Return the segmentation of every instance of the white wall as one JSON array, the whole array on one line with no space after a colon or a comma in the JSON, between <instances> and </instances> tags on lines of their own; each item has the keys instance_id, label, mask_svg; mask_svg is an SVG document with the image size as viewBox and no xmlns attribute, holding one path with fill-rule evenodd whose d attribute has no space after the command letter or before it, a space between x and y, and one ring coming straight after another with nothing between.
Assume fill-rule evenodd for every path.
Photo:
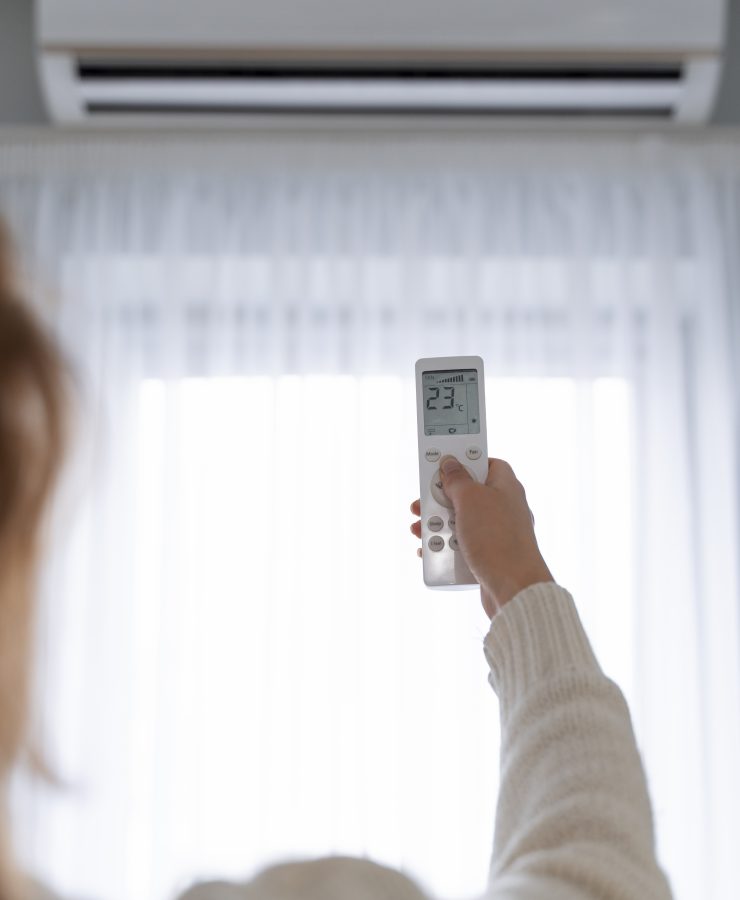
<instances>
[{"instance_id":1,"label":"white wall","mask_svg":"<svg viewBox=\"0 0 740 900\"><path fill-rule=\"evenodd\" d=\"M714 115L714 121L719 124L740 124L740 0L728 0L728 13L726 37L726 51L721 84Z\"/></svg>"}]
</instances>

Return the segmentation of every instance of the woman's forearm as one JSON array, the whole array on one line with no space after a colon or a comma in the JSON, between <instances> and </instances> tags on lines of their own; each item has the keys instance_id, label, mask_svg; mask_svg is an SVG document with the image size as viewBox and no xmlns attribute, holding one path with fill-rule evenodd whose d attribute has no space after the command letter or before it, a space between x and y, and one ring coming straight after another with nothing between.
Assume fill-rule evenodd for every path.
<instances>
[{"instance_id":1,"label":"woman's forearm","mask_svg":"<svg viewBox=\"0 0 740 900\"><path fill-rule=\"evenodd\" d=\"M569 593L553 583L532 585L520 593L494 617L485 642L485 654L491 668L490 681L501 702L501 779L491 871L491 889L494 896L598 898L602 900L668 900L672 894L655 858L652 816L645 778L625 700L619 688L601 673Z\"/></svg>"}]
</instances>

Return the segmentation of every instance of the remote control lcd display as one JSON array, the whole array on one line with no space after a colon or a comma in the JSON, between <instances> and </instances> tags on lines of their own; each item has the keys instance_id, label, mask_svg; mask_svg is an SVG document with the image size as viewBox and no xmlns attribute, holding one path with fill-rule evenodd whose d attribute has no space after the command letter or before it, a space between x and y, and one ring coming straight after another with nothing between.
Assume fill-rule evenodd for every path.
<instances>
[{"instance_id":1,"label":"remote control lcd display","mask_svg":"<svg viewBox=\"0 0 740 900\"><path fill-rule=\"evenodd\" d=\"M460 370L430 371L422 373L424 417L425 435L460 434L475 434L480 433L478 373L474 368Z\"/></svg>"}]
</instances>

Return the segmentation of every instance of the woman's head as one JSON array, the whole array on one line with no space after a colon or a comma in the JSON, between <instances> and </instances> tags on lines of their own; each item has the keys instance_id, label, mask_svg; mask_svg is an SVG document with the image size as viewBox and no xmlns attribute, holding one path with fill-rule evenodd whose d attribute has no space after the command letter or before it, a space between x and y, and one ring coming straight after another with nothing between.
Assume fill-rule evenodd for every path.
<instances>
[{"instance_id":1,"label":"woman's head","mask_svg":"<svg viewBox=\"0 0 740 900\"><path fill-rule=\"evenodd\" d=\"M0 825L3 845L7 843L6 788L13 767L26 744L31 676L36 565L45 510L60 467L64 447L67 393L65 367L56 345L23 298L15 267L15 260L8 231L0 221L0 799L2 806ZM0 899L9 896L7 851L0 847Z\"/></svg>"}]
</instances>

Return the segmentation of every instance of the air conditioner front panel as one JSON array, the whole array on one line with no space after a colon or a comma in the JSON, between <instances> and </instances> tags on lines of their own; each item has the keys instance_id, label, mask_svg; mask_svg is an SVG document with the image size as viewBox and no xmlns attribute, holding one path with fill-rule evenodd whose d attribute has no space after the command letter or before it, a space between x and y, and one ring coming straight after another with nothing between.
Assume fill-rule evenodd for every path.
<instances>
[{"instance_id":1,"label":"air conditioner front panel","mask_svg":"<svg viewBox=\"0 0 740 900\"><path fill-rule=\"evenodd\" d=\"M580 50L675 52L716 50L722 38L725 0L525 0L437 0L292 0L137 0L38 0L38 27L41 44L49 49L134 47L164 50L168 48L321 48L428 49L572 52Z\"/></svg>"}]
</instances>

